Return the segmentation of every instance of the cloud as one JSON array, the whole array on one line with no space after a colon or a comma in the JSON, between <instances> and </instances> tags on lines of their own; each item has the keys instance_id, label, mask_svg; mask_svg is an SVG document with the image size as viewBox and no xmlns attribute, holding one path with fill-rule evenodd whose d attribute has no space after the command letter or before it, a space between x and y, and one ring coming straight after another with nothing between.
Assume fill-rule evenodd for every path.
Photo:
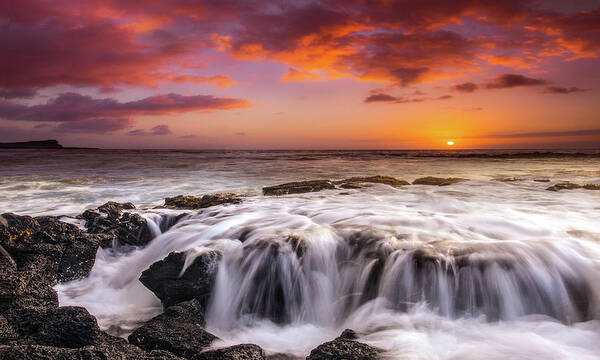
<instances>
[{"instance_id":1,"label":"cloud","mask_svg":"<svg viewBox=\"0 0 600 360\"><path fill-rule=\"evenodd\" d=\"M311 81L315 81L319 79L319 74L315 73L298 70L290 66L287 73L282 76L282 81L287 82Z\"/></svg>"},{"instance_id":2,"label":"cloud","mask_svg":"<svg viewBox=\"0 0 600 360\"><path fill-rule=\"evenodd\" d=\"M11 120L49 122L63 122L80 121L99 118L123 118L132 116L151 115L161 115L197 111L208 112L218 110L239 109L251 106L247 100L231 98L221 98L210 95L182 95L173 93L148 97L136 101L122 102L112 98L96 99L89 96L75 93L64 93L44 104L38 105L26 105L4 101L0 101L0 118Z\"/></svg>"},{"instance_id":3,"label":"cloud","mask_svg":"<svg viewBox=\"0 0 600 360\"><path fill-rule=\"evenodd\" d=\"M368 103L377 102L396 102L399 98L392 96L388 94L381 93L377 93L371 95L364 100L364 102Z\"/></svg>"},{"instance_id":4,"label":"cloud","mask_svg":"<svg viewBox=\"0 0 600 360\"><path fill-rule=\"evenodd\" d=\"M367 97L364 101L366 103L374 103L378 102L389 103L417 103L426 101L443 100L448 100L454 97L450 95L445 95L433 98L424 98L426 97L418 98L412 98L398 97L383 93L374 93Z\"/></svg>"},{"instance_id":5,"label":"cloud","mask_svg":"<svg viewBox=\"0 0 600 360\"><path fill-rule=\"evenodd\" d=\"M469 82L465 82L467 83L458 84L454 86L453 87L454 90L464 92L470 93L473 92L478 89L478 87L475 83Z\"/></svg>"},{"instance_id":6,"label":"cloud","mask_svg":"<svg viewBox=\"0 0 600 360\"><path fill-rule=\"evenodd\" d=\"M26 99L32 98L37 94L37 90L36 89L28 88L0 88L0 98L8 99L23 98L28 98Z\"/></svg>"},{"instance_id":7,"label":"cloud","mask_svg":"<svg viewBox=\"0 0 600 360\"><path fill-rule=\"evenodd\" d=\"M429 68L425 67L418 68L399 68L391 70L391 75L397 79L401 86L406 86L418 82L425 73L429 71Z\"/></svg>"},{"instance_id":8,"label":"cloud","mask_svg":"<svg viewBox=\"0 0 600 360\"><path fill-rule=\"evenodd\" d=\"M552 86L548 86L544 92L546 93L561 94L568 94L576 92L584 92L592 90L590 89L586 89L575 87L564 87Z\"/></svg>"},{"instance_id":9,"label":"cloud","mask_svg":"<svg viewBox=\"0 0 600 360\"><path fill-rule=\"evenodd\" d=\"M125 129L131 126L133 122L132 120L125 118L108 118L104 119L89 119L81 121L71 122L64 122L53 128L53 131L64 133L83 133L102 134L106 134Z\"/></svg>"},{"instance_id":10,"label":"cloud","mask_svg":"<svg viewBox=\"0 0 600 360\"><path fill-rule=\"evenodd\" d=\"M244 132L237 132L236 135L239 136L244 136L247 134Z\"/></svg>"},{"instance_id":11,"label":"cloud","mask_svg":"<svg viewBox=\"0 0 600 360\"><path fill-rule=\"evenodd\" d=\"M469 138L523 138L558 137L572 137L593 136L600 135L600 129L584 129L580 130L575 130L553 131L531 132L524 133L494 134L489 134L480 136L468 137Z\"/></svg>"},{"instance_id":12,"label":"cloud","mask_svg":"<svg viewBox=\"0 0 600 360\"><path fill-rule=\"evenodd\" d=\"M171 82L209 83L224 87L236 83L229 76L214 74L200 74L197 70L211 63L215 49L239 59L276 61L286 65L290 70L281 81L314 81L320 72L332 78L345 77L404 86L456 77L479 69L483 59L486 65L498 64L514 68L534 68L540 66L545 58L573 59L600 57L600 9L571 5L568 12L560 12L561 7L541 7L539 1L517 0L486 2L468 0L378 1L327 0L294 2L274 1L265 6L261 3L237 0L219 1L199 1L177 0L152 1L151 6L141 6L138 0L74 2L63 0L52 1L24 0L11 3L10 10L0 14L0 46L9 56L0 57L0 66L4 74L0 86L7 88L42 87L62 84L110 88L116 86L154 86Z\"/></svg>"},{"instance_id":13,"label":"cloud","mask_svg":"<svg viewBox=\"0 0 600 360\"><path fill-rule=\"evenodd\" d=\"M197 137L197 135L191 134L187 135L179 136L179 138L186 139L198 138Z\"/></svg>"},{"instance_id":14,"label":"cloud","mask_svg":"<svg viewBox=\"0 0 600 360\"><path fill-rule=\"evenodd\" d=\"M208 46L208 35L184 34L169 28L158 29L161 23L158 19L162 17L162 24L168 24L175 13L158 16L140 14L139 18L132 18L115 2L91 2L75 4L60 0L53 2L52 6L36 0L25 0L10 5L11 9L0 14L0 43L4 53L10 55L0 57L0 67L4 73L0 85L7 88L44 87L62 84L78 86L91 86L108 87L118 85L154 87L161 83L174 82L213 83L222 87L232 85L234 81L224 75L201 76L189 73L197 69L196 61L189 59ZM153 21L155 29L144 30L136 27Z\"/></svg>"},{"instance_id":15,"label":"cloud","mask_svg":"<svg viewBox=\"0 0 600 360\"><path fill-rule=\"evenodd\" d=\"M168 127L168 125L159 125L155 126L149 130L139 129L133 130L128 132L127 135L134 136L157 136L168 135L172 134L172 132Z\"/></svg>"},{"instance_id":16,"label":"cloud","mask_svg":"<svg viewBox=\"0 0 600 360\"><path fill-rule=\"evenodd\" d=\"M502 89L518 87L523 86L534 86L543 85L547 83L547 81L542 79L538 79L527 77L523 75L515 74L504 74L496 78L488 80L488 82L484 85L488 89Z\"/></svg>"}]
</instances>

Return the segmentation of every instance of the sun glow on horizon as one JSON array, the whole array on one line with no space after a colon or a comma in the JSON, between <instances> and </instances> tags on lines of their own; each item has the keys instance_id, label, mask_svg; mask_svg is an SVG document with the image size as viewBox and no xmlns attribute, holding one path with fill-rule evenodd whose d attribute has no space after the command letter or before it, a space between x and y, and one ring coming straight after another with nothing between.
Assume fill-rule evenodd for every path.
<instances>
[{"instance_id":1,"label":"sun glow on horizon","mask_svg":"<svg viewBox=\"0 0 600 360\"><path fill-rule=\"evenodd\" d=\"M454 141L450 141L452 140L448 141L447 142L448 147L449 146L453 146L454 145Z\"/></svg>"}]
</instances>

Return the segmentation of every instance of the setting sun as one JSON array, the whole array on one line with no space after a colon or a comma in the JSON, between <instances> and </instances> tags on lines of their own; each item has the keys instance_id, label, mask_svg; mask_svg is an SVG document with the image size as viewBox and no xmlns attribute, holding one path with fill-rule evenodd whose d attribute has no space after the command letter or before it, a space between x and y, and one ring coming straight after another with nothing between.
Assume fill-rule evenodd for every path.
<instances>
[{"instance_id":1,"label":"setting sun","mask_svg":"<svg viewBox=\"0 0 600 360\"><path fill-rule=\"evenodd\" d=\"M449 146L453 146L454 145L454 141L447 141L447 145Z\"/></svg>"}]
</instances>

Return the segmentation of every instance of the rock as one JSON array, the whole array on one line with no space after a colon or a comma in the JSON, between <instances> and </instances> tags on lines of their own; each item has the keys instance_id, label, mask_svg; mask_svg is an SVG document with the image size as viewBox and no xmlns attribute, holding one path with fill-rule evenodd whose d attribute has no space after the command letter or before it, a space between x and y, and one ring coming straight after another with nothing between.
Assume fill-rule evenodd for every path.
<instances>
[{"instance_id":1,"label":"rock","mask_svg":"<svg viewBox=\"0 0 600 360\"><path fill-rule=\"evenodd\" d=\"M0 143L0 149L63 149L63 146L59 144L57 140L51 139L52 140L30 141L20 142L4 143Z\"/></svg>"},{"instance_id":2,"label":"rock","mask_svg":"<svg viewBox=\"0 0 600 360\"><path fill-rule=\"evenodd\" d=\"M0 314L4 311L17 296L26 287L27 283L25 279L19 275L16 266L10 261L6 257L0 256Z\"/></svg>"},{"instance_id":3,"label":"rock","mask_svg":"<svg viewBox=\"0 0 600 360\"><path fill-rule=\"evenodd\" d=\"M0 346L0 358L7 360L55 360L88 359L93 360L102 358L98 354L95 354L91 351L81 351L77 349L68 349L36 345L20 345Z\"/></svg>"},{"instance_id":4,"label":"rock","mask_svg":"<svg viewBox=\"0 0 600 360\"><path fill-rule=\"evenodd\" d=\"M400 180L393 177L388 176L384 176L376 175L378 176L364 177L354 177L335 182L342 188L349 189L361 188L365 186L365 183L374 183L383 184L395 187L410 185L410 183L404 180Z\"/></svg>"},{"instance_id":5,"label":"rock","mask_svg":"<svg viewBox=\"0 0 600 360\"><path fill-rule=\"evenodd\" d=\"M203 352L193 358L193 360L262 360L266 360L267 358L263 349L256 345L252 344L240 344L234 346L213 350Z\"/></svg>"},{"instance_id":6,"label":"rock","mask_svg":"<svg viewBox=\"0 0 600 360\"><path fill-rule=\"evenodd\" d=\"M219 261L221 257L221 253L217 251L210 251L205 253L198 255L187 268L184 273L180 275L185 263L186 253L182 252L172 252L164 259L153 264L146 270L142 274L139 280L143 284L155 294L163 303L164 307L168 307L183 301L194 299L198 299L204 307L207 303L214 285Z\"/></svg>"},{"instance_id":7,"label":"rock","mask_svg":"<svg viewBox=\"0 0 600 360\"><path fill-rule=\"evenodd\" d=\"M157 316L157 318L188 323L199 324L197 325L204 326L205 324L204 314L205 308L198 299L192 299L194 300L185 301L169 307L162 314Z\"/></svg>"},{"instance_id":8,"label":"rock","mask_svg":"<svg viewBox=\"0 0 600 360\"><path fill-rule=\"evenodd\" d=\"M163 350L168 351L178 356L190 358L201 353L201 351L209 346L217 337L209 333L202 328L204 321L202 311L202 307L197 299L168 308L164 313L153 318L131 333L128 338L129 342L147 351L158 350Z\"/></svg>"},{"instance_id":9,"label":"rock","mask_svg":"<svg viewBox=\"0 0 600 360\"><path fill-rule=\"evenodd\" d=\"M582 185L574 183L568 182L561 182L547 188L546 189L546 190L551 191L570 190L575 189L596 190L600 190L600 184L588 184Z\"/></svg>"},{"instance_id":10,"label":"rock","mask_svg":"<svg viewBox=\"0 0 600 360\"><path fill-rule=\"evenodd\" d=\"M583 187L581 185L569 182L561 182L563 183L558 183L554 185L547 188L545 190L552 191L568 190L575 189L579 189Z\"/></svg>"},{"instance_id":11,"label":"rock","mask_svg":"<svg viewBox=\"0 0 600 360\"><path fill-rule=\"evenodd\" d=\"M199 197L195 196L181 195L170 198L165 198L165 203L164 207L174 209L192 209L192 210L205 208L223 204L239 204L242 200L237 194L229 193L216 193L218 194L206 195Z\"/></svg>"},{"instance_id":12,"label":"rock","mask_svg":"<svg viewBox=\"0 0 600 360\"><path fill-rule=\"evenodd\" d=\"M312 350L310 354L306 359L309 360L367 360L379 359L380 357L381 350L366 344L356 341L356 334L351 330L345 330L340 337L320 345L316 348Z\"/></svg>"},{"instance_id":13,"label":"rock","mask_svg":"<svg viewBox=\"0 0 600 360\"><path fill-rule=\"evenodd\" d=\"M9 342L16 340L19 336L17 332L13 327L11 323L2 315L0 315L0 344L6 344Z\"/></svg>"},{"instance_id":14,"label":"rock","mask_svg":"<svg viewBox=\"0 0 600 360\"><path fill-rule=\"evenodd\" d=\"M160 351L154 351L147 353L135 346L124 343L119 346L109 345L88 346L76 349L55 347L39 345L20 345L0 346L0 358L7 360L106 360L127 360L131 359L140 360L152 360L183 359L168 352Z\"/></svg>"},{"instance_id":15,"label":"rock","mask_svg":"<svg viewBox=\"0 0 600 360\"><path fill-rule=\"evenodd\" d=\"M270 195L279 196L289 194L296 194L301 193L316 192L329 189L336 189L335 184L329 180L313 180L309 181L292 182L273 186L263 187L263 195Z\"/></svg>"},{"instance_id":16,"label":"rock","mask_svg":"<svg viewBox=\"0 0 600 360\"><path fill-rule=\"evenodd\" d=\"M502 178L498 178L494 179L497 181L506 182L516 182L525 180L523 178L513 177L503 177Z\"/></svg>"},{"instance_id":17,"label":"rock","mask_svg":"<svg viewBox=\"0 0 600 360\"><path fill-rule=\"evenodd\" d=\"M130 202L124 203L119 203L112 201L110 201L98 207L97 210L100 212L107 214L108 217L112 217L114 218L118 217L122 214L124 210L130 210L136 208L134 204Z\"/></svg>"},{"instance_id":18,"label":"rock","mask_svg":"<svg viewBox=\"0 0 600 360\"><path fill-rule=\"evenodd\" d=\"M273 354L268 354L267 356L267 360L304 360L305 358L306 357L301 357L290 354L284 353L277 353Z\"/></svg>"},{"instance_id":19,"label":"rock","mask_svg":"<svg viewBox=\"0 0 600 360\"><path fill-rule=\"evenodd\" d=\"M143 217L138 214L130 213L124 210L135 209L135 206L131 203L124 203L122 204L110 201L102 205L95 210L87 210L79 217L85 220L85 226L88 232L93 234L97 234L101 240L100 244L103 248L112 247L116 244L121 245L143 246L152 240L152 234L147 226L147 222Z\"/></svg>"},{"instance_id":20,"label":"rock","mask_svg":"<svg viewBox=\"0 0 600 360\"><path fill-rule=\"evenodd\" d=\"M39 345L44 345L68 348L77 348L89 345L94 345L100 343L105 334L99 329L96 319L83 307L68 306L48 310L37 330L30 338L33 343Z\"/></svg>"},{"instance_id":21,"label":"rock","mask_svg":"<svg viewBox=\"0 0 600 360\"><path fill-rule=\"evenodd\" d=\"M466 181L469 179L461 178L455 178L451 177L447 178L433 177L429 176L427 177L419 178L413 181L412 185L430 185L445 186L454 184Z\"/></svg>"},{"instance_id":22,"label":"rock","mask_svg":"<svg viewBox=\"0 0 600 360\"><path fill-rule=\"evenodd\" d=\"M36 333L46 317L49 307L38 306L26 304L15 304L3 313L3 316L11 327L18 335L19 337L28 336Z\"/></svg>"},{"instance_id":23,"label":"rock","mask_svg":"<svg viewBox=\"0 0 600 360\"><path fill-rule=\"evenodd\" d=\"M58 307L58 299L54 290L48 285L57 278L54 276L48 277L45 273L45 266L39 265L50 261L40 256L34 263L26 264L23 269L19 271L8 263L5 259L0 258L0 313L5 313L9 308L42 306L45 307Z\"/></svg>"},{"instance_id":24,"label":"rock","mask_svg":"<svg viewBox=\"0 0 600 360\"><path fill-rule=\"evenodd\" d=\"M52 285L57 282L63 282L82 278L88 275L94 263L98 242L97 238L82 231L74 225L62 222L55 217L46 216L33 218L28 216L19 216L8 212L0 216L0 243L15 261L19 270L30 267L33 262L37 264L32 268L39 273L42 281Z\"/></svg>"}]
</instances>

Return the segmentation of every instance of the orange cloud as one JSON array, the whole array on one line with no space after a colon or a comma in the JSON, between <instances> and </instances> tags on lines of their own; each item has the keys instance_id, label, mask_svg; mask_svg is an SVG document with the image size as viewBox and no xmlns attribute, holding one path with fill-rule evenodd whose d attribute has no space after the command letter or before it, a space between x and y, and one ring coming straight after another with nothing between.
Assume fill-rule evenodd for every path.
<instances>
[{"instance_id":1,"label":"orange cloud","mask_svg":"<svg viewBox=\"0 0 600 360\"><path fill-rule=\"evenodd\" d=\"M287 73L282 76L282 81L287 82L296 82L311 81L315 81L319 79L319 74L305 71L298 70L294 68L290 67Z\"/></svg>"}]
</instances>

